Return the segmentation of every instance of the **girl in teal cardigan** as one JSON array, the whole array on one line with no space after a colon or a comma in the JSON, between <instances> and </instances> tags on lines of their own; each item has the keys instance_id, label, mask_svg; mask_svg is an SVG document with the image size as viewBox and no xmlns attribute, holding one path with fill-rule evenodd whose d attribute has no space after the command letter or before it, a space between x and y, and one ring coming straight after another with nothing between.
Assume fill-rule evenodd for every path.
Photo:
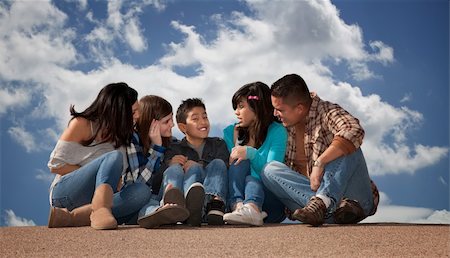
<instances>
[{"instance_id":1,"label":"girl in teal cardigan","mask_svg":"<svg viewBox=\"0 0 450 258\"><path fill-rule=\"evenodd\" d=\"M264 199L264 189L259 175L266 163L274 160L283 162L286 148L287 134L286 130L276 119L273 115L273 108L271 102L271 96L269 87L265 84L261 82L254 82L243 86L235 93L232 99L233 108L239 122L235 124L230 125L223 130L224 134L224 139L230 152L230 166L228 175L229 181L229 202L231 213L224 214L224 221L230 224L244 224L258 226L262 225L264 217L262 210Z\"/></svg>"}]
</instances>

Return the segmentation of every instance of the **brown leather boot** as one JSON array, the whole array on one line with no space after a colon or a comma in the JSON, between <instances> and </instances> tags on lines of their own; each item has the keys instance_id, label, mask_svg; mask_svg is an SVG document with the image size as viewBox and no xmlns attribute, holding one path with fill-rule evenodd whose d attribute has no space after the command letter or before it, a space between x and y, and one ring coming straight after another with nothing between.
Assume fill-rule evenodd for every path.
<instances>
[{"instance_id":1,"label":"brown leather boot","mask_svg":"<svg viewBox=\"0 0 450 258\"><path fill-rule=\"evenodd\" d=\"M292 214L293 218L308 224L310 224L314 226L319 226L323 224L325 219L325 215L327 211L327 209L323 201L319 197L313 196L308 203L304 208L298 209Z\"/></svg>"},{"instance_id":2,"label":"brown leather boot","mask_svg":"<svg viewBox=\"0 0 450 258\"><path fill-rule=\"evenodd\" d=\"M364 211L357 201L345 198L341 200L341 201L338 208L336 210L333 215L335 223L340 224L355 224L367 217L364 212Z\"/></svg>"},{"instance_id":3,"label":"brown leather boot","mask_svg":"<svg viewBox=\"0 0 450 258\"><path fill-rule=\"evenodd\" d=\"M90 221L90 216L92 209L91 203L86 205L82 206L75 209L70 212L65 208L61 208L53 207L50 208L50 213L48 223L48 228L69 227L76 227L89 226L91 222Z\"/></svg>"},{"instance_id":4,"label":"brown leather boot","mask_svg":"<svg viewBox=\"0 0 450 258\"><path fill-rule=\"evenodd\" d=\"M102 184L96 188L92 201L92 212L90 216L91 226L92 228L100 230L111 229L117 229L117 222L111 212L113 196L113 191L110 185L106 184Z\"/></svg>"}]
</instances>

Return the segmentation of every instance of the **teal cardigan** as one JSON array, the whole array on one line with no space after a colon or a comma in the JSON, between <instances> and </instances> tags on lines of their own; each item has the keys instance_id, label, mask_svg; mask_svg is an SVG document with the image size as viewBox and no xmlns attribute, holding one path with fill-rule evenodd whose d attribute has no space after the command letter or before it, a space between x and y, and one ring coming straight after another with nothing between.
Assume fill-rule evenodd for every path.
<instances>
[{"instance_id":1,"label":"teal cardigan","mask_svg":"<svg viewBox=\"0 0 450 258\"><path fill-rule=\"evenodd\" d=\"M247 146L246 153L246 158L250 160L251 166L251 175L256 178L260 178L259 174L263 171L262 170L267 163L274 160L281 162L284 162L286 146L287 142L287 131L284 126L276 122L274 122L269 126L267 135L265 140L261 146L257 149ZM235 124L231 124L224 129L223 132L224 133L223 138L231 154L231 149L236 145L233 141L234 135L234 130Z\"/></svg>"}]
</instances>

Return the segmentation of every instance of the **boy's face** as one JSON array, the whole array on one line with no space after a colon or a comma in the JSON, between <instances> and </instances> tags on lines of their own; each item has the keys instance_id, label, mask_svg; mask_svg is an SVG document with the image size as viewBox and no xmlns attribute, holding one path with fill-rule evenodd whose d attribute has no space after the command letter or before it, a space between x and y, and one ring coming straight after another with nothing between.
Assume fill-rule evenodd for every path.
<instances>
[{"instance_id":1,"label":"boy's face","mask_svg":"<svg viewBox=\"0 0 450 258\"><path fill-rule=\"evenodd\" d=\"M203 107L195 107L190 111L188 112L186 120L186 124L178 123L180 129L187 137L201 139L207 138L210 130L210 126L206 111Z\"/></svg>"}]
</instances>

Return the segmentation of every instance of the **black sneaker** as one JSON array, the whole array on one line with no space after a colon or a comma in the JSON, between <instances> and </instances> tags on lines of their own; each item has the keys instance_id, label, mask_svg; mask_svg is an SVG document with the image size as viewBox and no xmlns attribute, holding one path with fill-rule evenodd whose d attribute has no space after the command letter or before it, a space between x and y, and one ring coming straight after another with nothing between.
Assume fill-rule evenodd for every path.
<instances>
[{"instance_id":1,"label":"black sneaker","mask_svg":"<svg viewBox=\"0 0 450 258\"><path fill-rule=\"evenodd\" d=\"M212 199L207 205L206 209L207 215L207 219L208 225L224 225L223 217L224 215L225 209L225 205L223 201L215 199Z\"/></svg>"},{"instance_id":2,"label":"black sneaker","mask_svg":"<svg viewBox=\"0 0 450 258\"><path fill-rule=\"evenodd\" d=\"M186 207L189 211L190 214L186 222L188 224L192 226L198 227L201 226L202 213L205 195L205 193L204 188L202 184L198 182L194 182L189 188L186 195Z\"/></svg>"}]
</instances>

